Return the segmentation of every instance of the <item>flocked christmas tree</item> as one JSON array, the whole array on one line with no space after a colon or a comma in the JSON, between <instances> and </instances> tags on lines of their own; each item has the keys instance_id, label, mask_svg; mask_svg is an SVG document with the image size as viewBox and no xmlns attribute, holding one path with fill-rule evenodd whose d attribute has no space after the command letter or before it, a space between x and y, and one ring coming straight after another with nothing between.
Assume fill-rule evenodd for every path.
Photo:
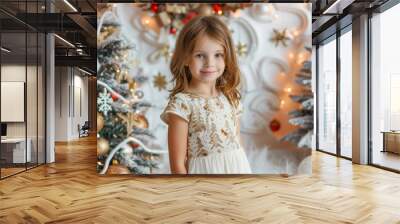
<instances>
[{"instance_id":1,"label":"flocked christmas tree","mask_svg":"<svg viewBox=\"0 0 400 224\"><path fill-rule=\"evenodd\" d=\"M134 58L132 54L134 51L134 45L130 44L119 32L119 24L115 22L105 22L101 21L99 24L98 43L98 65L97 88L98 95L97 102L97 129L98 133L97 146L97 154L98 158L97 169L101 174L107 173L112 174L125 174L129 173L140 174L151 173L153 169L158 167L160 154L164 153L154 142L154 136L148 129L149 125L145 115L151 105L143 100L144 94L139 87L148 80L141 74L131 74L131 65L136 63L129 59Z\"/></svg>"},{"instance_id":2,"label":"flocked christmas tree","mask_svg":"<svg viewBox=\"0 0 400 224\"><path fill-rule=\"evenodd\" d=\"M290 96L292 100L300 104L300 108L289 112L290 120L289 118L289 123L299 127L296 130L283 137L281 141L287 141L291 142L295 144L301 148L311 148L311 144L313 131L313 120L314 102L312 90L311 69L311 61L308 60L304 62L300 72L296 76L295 82L300 85L302 90L300 94ZM311 49L306 47L306 49L310 54Z\"/></svg>"}]
</instances>

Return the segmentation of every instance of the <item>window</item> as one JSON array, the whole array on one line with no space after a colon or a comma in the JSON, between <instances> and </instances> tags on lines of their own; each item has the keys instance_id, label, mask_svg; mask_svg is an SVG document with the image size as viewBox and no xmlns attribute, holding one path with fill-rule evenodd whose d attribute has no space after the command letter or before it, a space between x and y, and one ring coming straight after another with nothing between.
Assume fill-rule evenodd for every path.
<instances>
[{"instance_id":1,"label":"window","mask_svg":"<svg viewBox=\"0 0 400 224\"><path fill-rule=\"evenodd\" d=\"M371 127L372 153L371 155L373 164L397 170L400 170L400 102L399 98L400 94L400 67L399 58L400 46L398 42L400 38L400 33L393 27L397 27L400 20L400 5L397 5L379 14L374 15L371 19L371 38L372 42L371 55L371 89L370 110Z\"/></svg>"},{"instance_id":2,"label":"window","mask_svg":"<svg viewBox=\"0 0 400 224\"><path fill-rule=\"evenodd\" d=\"M345 157L352 158L352 34L351 29L349 31L341 35L340 40L340 154Z\"/></svg>"},{"instance_id":3,"label":"window","mask_svg":"<svg viewBox=\"0 0 400 224\"><path fill-rule=\"evenodd\" d=\"M319 118L318 127L318 149L324 151L332 153L336 153L336 41L335 39L323 45L320 45L318 49L318 98L318 120Z\"/></svg>"}]
</instances>

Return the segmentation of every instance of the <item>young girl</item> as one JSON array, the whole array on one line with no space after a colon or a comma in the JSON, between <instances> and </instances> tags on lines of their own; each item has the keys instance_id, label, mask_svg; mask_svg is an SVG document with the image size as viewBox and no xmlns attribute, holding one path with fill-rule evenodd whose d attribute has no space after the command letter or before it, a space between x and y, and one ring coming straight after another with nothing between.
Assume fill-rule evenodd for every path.
<instances>
[{"instance_id":1,"label":"young girl","mask_svg":"<svg viewBox=\"0 0 400 224\"><path fill-rule=\"evenodd\" d=\"M229 30L224 23L214 16L199 16L187 23L178 36L175 51L170 66L176 86L172 89L169 102L161 116L162 120L169 125L168 130L168 140L170 167L173 174L233 174L252 173L245 153L240 145L239 116L242 112L242 107L240 103L240 94L237 88L240 82L240 73L237 63L236 55L231 36Z\"/></svg>"}]
</instances>

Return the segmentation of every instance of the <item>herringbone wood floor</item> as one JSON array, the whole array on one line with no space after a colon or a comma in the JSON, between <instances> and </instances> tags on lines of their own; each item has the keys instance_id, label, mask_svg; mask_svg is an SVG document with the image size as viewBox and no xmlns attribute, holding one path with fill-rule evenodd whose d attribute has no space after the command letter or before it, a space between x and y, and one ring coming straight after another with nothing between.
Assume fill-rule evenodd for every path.
<instances>
[{"instance_id":1,"label":"herringbone wood floor","mask_svg":"<svg viewBox=\"0 0 400 224\"><path fill-rule=\"evenodd\" d=\"M275 176L195 177L143 177L121 176L104 177L98 176L95 169L96 153L96 140L92 137L68 144L58 144L56 150L57 163L40 167L7 179L0 181L0 223L178 223L374 223L400 223L400 175L368 166L352 165L350 161L336 158L332 156L317 152L313 154L313 176L295 176L291 177Z\"/></svg>"}]
</instances>

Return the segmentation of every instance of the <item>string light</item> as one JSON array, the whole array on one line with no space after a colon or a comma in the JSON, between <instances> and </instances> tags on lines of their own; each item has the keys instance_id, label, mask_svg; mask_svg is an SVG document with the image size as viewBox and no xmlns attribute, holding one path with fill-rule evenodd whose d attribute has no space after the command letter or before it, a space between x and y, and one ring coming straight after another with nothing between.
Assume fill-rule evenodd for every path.
<instances>
[{"instance_id":1,"label":"string light","mask_svg":"<svg viewBox=\"0 0 400 224\"><path fill-rule=\"evenodd\" d=\"M280 101L280 105L281 109L285 104L285 101L283 100Z\"/></svg>"},{"instance_id":2,"label":"string light","mask_svg":"<svg viewBox=\"0 0 400 224\"><path fill-rule=\"evenodd\" d=\"M289 58L292 59L294 58L294 55L291 51L289 54Z\"/></svg>"},{"instance_id":3,"label":"string light","mask_svg":"<svg viewBox=\"0 0 400 224\"><path fill-rule=\"evenodd\" d=\"M299 53L297 57L297 62L298 64L302 64L304 61L304 54L303 53Z\"/></svg>"},{"instance_id":4,"label":"string light","mask_svg":"<svg viewBox=\"0 0 400 224\"><path fill-rule=\"evenodd\" d=\"M299 31L296 29L295 29L291 31L292 35L295 37L297 37L299 35Z\"/></svg>"},{"instance_id":5,"label":"string light","mask_svg":"<svg viewBox=\"0 0 400 224\"><path fill-rule=\"evenodd\" d=\"M292 88L291 87L287 87L286 89L285 87L285 91L288 93L291 93L292 92Z\"/></svg>"}]
</instances>

